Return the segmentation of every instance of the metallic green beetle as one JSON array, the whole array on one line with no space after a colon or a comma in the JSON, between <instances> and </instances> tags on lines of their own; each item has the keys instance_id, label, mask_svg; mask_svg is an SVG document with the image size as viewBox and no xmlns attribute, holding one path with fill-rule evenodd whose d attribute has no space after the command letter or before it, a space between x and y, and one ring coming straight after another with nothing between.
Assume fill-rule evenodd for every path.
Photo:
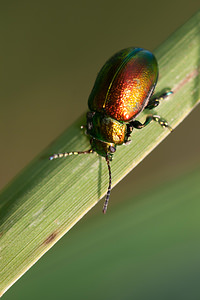
<instances>
[{"instance_id":1,"label":"metallic green beetle","mask_svg":"<svg viewBox=\"0 0 200 300\"><path fill-rule=\"evenodd\" d=\"M144 127L153 120L159 123L162 127L166 127L172 130L168 123L158 115L148 115L143 124L135 120L139 113L146 108L151 109L159 105L159 101L173 93L169 91L163 94L158 98L151 98L153 94L158 78L158 66L155 56L150 52L141 48L127 48L118 52L114 55L104 64L97 77L95 83L88 100L89 111L87 115L86 133L90 136L91 149L84 151L77 151L54 154L48 159L52 160L58 158L65 157L69 155L87 154L96 152L105 158L108 166L109 176L109 184L106 197L103 208L103 213L106 213L111 190L111 172L110 163L113 154L116 150L116 146L129 142L129 138L134 127L140 129Z\"/></svg>"}]
</instances>

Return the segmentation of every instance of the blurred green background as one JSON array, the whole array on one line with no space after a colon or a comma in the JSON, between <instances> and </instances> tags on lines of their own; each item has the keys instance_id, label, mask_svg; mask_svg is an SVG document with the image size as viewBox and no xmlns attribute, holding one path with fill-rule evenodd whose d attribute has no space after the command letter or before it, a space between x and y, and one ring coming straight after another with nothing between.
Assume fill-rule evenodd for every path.
<instances>
[{"instance_id":1,"label":"blurred green background","mask_svg":"<svg viewBox=\"0 0 200 300\"><path fill-rule=\"evenodd\" d=\"M195 192L200 164L200 148L199 129L200 109L198 106L187 119L128 176L112 190L112 207L106 217L101 215L102 201L87 215L4 295L4 299L31 299L47 297L52 300L56 297L72 299L136 299L199 299L200 261L198 254L200 249L198 216L200 205L195 201L188 203L187 198L173 198L174 190L182 191L183 196L187 194L189 182ZM199 8L197 0L183 1L170 0L166 3L159 1L128 1L124 2L110 1L39 1L9 1L1 3L0 18L0 30L1 44L0 48L1 66L0 76L1 88L0 134L1 138L0 157L1 172L0 187L4 186L34 157L81 115L87 110L87 99L97 74L103 63L114 53L120 49L130 46L137 46L153 50L181 25L187 21ZM154 203L154 208L158 206L158 212L141 217L144 206L146 213L152 210L148 203ZM187 222L192 223L191 227L187 228L187 238L181 236ZM149 200L148 190L154 190L155 199ZM163 198L156 198L157 190L163 192ZM130 191L134 183L135 193L134 198ZM164 199L170 206L162 206ZM180 249L184 249L184 254L180 255Z\"/></svg>"}]
</instances>

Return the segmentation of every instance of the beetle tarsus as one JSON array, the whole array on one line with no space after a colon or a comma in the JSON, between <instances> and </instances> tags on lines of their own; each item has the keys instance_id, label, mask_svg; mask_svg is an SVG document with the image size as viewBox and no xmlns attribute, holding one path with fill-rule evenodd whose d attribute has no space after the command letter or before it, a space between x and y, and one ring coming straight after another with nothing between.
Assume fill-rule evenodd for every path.
<instances>
[{"instance_id":1,"label":"beetle tarsus","mask_svg":"<svg viewBox=\"0 0 200 300\"><path fill-rule=\"evenodd\" d=\"M141 121L136 120L132 121L129 126L133 126L132 127L137 129L141 129L147 126L151 121L155 121L156 122L162 126L164 129L164 127L169 129L170 131L174 130L172 128L165 119L162 118L158 115L149 115L148 117L147 115L145 122L143 123L139 122Z\"/></svg>"},{"instance_id":2,"label":"beetle tarsus","mask_svg":"<svg viewBox=\"0 0 200 300\"><path fill-rule=\"evenodd\" d=\"M170 91L167 91L163 93L158 97L154 97L150 99L146 107L144 108L147 109L152 109L158 106L159 105L161 100L164 100L172 94L173 94L173 91L169 90Z\"/></svg>"},{"instance_id":3,"label":"beetle tarsus","mask_svg":"<svg viewBox=\"0 0 200 300\"><path fill-rule=\"evenodd\" d=\"M171 132L173 130L171 126L170 126L166 120L157 115L152 115L154 121L158 122L163 128L168 128Z\"/></svg>"}]
</instances>

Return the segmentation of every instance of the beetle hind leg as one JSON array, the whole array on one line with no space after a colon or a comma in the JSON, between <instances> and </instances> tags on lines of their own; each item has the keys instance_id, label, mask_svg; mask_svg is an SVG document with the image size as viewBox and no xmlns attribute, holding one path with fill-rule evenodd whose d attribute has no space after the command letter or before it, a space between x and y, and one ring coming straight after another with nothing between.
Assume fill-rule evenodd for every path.
<instances>
[{"instance_id":1,"label":"beetle hind leg","mask_svg":"<svg viewBox=\"0 0 200 300\"><path fill-rule=\"evenodd\" d=\"M144 108L147 109L152 109L156 107L160 104L160 101L165 99L172 94L174 93L172 91L168 91L163 93L158 97L156 97L150 98L150 99L146 107Z\"/></svg>"}]
</instances>

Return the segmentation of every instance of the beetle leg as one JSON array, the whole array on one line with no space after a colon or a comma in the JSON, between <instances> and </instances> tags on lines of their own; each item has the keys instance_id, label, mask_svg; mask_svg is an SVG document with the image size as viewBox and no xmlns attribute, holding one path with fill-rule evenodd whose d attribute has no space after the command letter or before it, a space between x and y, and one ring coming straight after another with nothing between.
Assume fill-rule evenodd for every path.
<instances>
[{"instance_id":1,"label":"beetle leg","mask_svg":"<svg viewBox=\"0 0 200 300\"><path fill-rule=\"evenodd\" d=\"M129 139L133 130L133 127L131 123L133 122L131 122L127 124L127 129L126 136L124 142L124 144L129 145L131 142L131 140Z\"/></svg>"},{"instance_id":2,"label":"beetle leg","mask_svg":"<svg viewBox=\"0 0 200 300\"><path fill-rule=\"evenodd\" d=\"M171 126L170 126L166 120L157 115L152 115L153 120L159 123L163 128L168 128L171 132L173 130Z\"/></svg>"},{"instance_id":3,"label":"beetle leg","mask_svg":"<svg viewBox=\"0 0 200 300\"><path fill-rule=\"evenodd\" d=\"M132 128L133 131L133 128L140 129L144 128L146 126L152 121L158 122L162 127L166 127L167 128L171 131L172 131L172 128L171 127L166 120L157 115L148 115L144 123L143 124L140 122L136 120L133 121L128 124L130 128Z\"/></svg>"},{"instance_id":4,"label":"beetle leg","mask_svg":"<svg viewBox=\"0 0 200 300\"><path fill-rule=\"evenodd\" d=\"M165 99L170 95L174 93L171 91L167 91L169 92L166 92L162 94L158 97L151 98L148 103L146 107L144 108L147 109L152 109L156 107L160 104L160 101Z\"/></svg>"}]
</instances>

